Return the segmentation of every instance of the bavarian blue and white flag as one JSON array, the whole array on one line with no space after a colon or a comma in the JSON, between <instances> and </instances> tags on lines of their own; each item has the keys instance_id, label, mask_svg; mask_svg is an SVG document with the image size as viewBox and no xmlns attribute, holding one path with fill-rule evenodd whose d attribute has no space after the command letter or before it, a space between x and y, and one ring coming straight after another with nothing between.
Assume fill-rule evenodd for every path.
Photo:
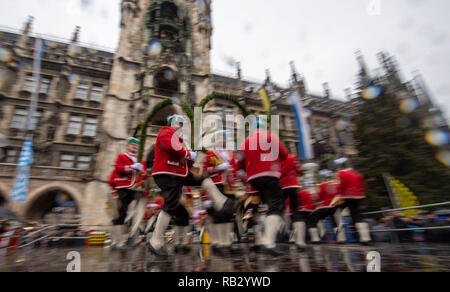
<instances>
[{"instance_id":1,"label":"bavarian blue and white flag","mask_svg":"<svg viewBox=\"0 0 450 292\"><path fill-rule=\"evenodd\" d=\"M30 167L33 162L33 145L32 138L27 138L24 143L19 159L19 162L17 167L15 180L12 192L10 199L15 200L21 203L25 203L28 191Z\"/></svg>"},{"instance_id":2,"label":"bavarian blue and white flag","mask_svg":"<svg viewBox=\"0 0 450 292\"><path fill-rule=\"evenodd\" d=\"M314 158L314 154L312 146L311 133L311 128L307 119L308 111L304 109L303 104L301 98L297 92L293 92L288 98L290 102L295 116L297 128L299 139L299 152L301 160L308 160Z\"/></svg>"},{"instance_id":3,"label":"bavarian blue and white flag","mask_svg":"<svg viewBox=\"0 0 450 292\"><path fill-rule=\"evenodd\" d=\"M32 136L31 136L25 140L19 159L19 162L16 171L16 175L10 200L15 200L21 203L25 203L28 191L30 170L31 165L33 162L33 143ZM38 92L41 69L42 57L44 50L44 43L41 39L37 38L35 42L35 52L33 66L34 89L31 98L25 129L28 131L36 130L34 128L33 119L37 108L38 100Z\"/></svg>"}]
</instances>

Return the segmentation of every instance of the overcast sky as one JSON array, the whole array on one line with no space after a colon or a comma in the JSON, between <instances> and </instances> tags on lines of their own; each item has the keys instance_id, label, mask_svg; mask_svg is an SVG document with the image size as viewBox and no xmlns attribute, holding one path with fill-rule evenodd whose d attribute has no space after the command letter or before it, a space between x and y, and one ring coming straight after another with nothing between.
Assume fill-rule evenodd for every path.
<instances>
[{"instance_id":1,"label":"overcast sky","mask_svg":"<svg viewBox=\"0 0 450 292\"><path fill-rule=\"evenodd\" d=\"M439 105L445 108L447 115L450 111L450 1L446 0L243 0L213 0L213 23L214 27L212 59L213 71L234 73L235 69L230 64L232 60L241 61L244 77L263 80L268 67L274 80L285 85L290 77L289 61L294 60L298 71L305 75L309 88L314 92L322 92L322 82L329 82L333 93L338 96L344 96L343 89L353 87L358 67L353 53L358 49L362 51L371 70L379 66L375 54L383 49L396 56L401 67L403 76L409 80L412 76L411 72L417 69L421 72L433 96ZM76 25L82 26L81 41L113 48L117 47L119 32L119 0L1 0L0 25L20 29L29 14L36 17L33 32L48 34L69 39ZM367 10L372 1L381 2L380 15L370 15ZM376 7L372 12L378 12Z\"/></svg>"}]
</instances>

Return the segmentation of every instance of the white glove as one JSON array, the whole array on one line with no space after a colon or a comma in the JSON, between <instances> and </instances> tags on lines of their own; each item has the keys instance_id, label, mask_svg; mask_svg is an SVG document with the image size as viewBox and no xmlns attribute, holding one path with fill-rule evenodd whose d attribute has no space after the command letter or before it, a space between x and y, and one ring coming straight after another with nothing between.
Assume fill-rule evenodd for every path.
<instances>
[{"instance_id":1,"label":"white glove","mask_svg":"<svg viewBox=\"0 0 450 292\"><path fill-rule=\"evenodd\" d=\"M216 167L216 171L219 172L227 170L231 167L230 163L226 162L224 163L223 163L220 165Z\"/></svg>"},{"instance_id":2,"label":"white glove","mask_svg":"<svg viewBox=\"0 0 450 292\"><path fill-rule=\"evenodd\" d=\"M143 165L140 163L136 163L132 165L131 168L137 171L142 172L143 172Z\"/></svg>"},{"instance_id":3,"label":"white glove","mask_svg":"<svg viewBox=\"0 0 450 292\"><path fill-rule=\"evenodd\" d=\"M237 172L237 176L242 180L246 179L247 175L245 171L244 170L240 170Z\"/></svg>"},{"instance_id":4,"label":"white glove","mask_svg":"<svg viewBox=\"0 0 450 292\"><path fill-rule=\"evenodd\" d=\"M190 159L188 160L195 161L197 158L197 152L193 151L188 152L190 153Z\"/></svg>"},{"instance_id":5,"label":"white glove","mask_svg":"<svg viewBox=\"0 0 450 292\"><path fill-rule=\"evenodd\" d=\"M209 209L213 207L213 202L209 200L205 201L204 200L204 205L205 209Z\"/></svg>"}]
</instances>

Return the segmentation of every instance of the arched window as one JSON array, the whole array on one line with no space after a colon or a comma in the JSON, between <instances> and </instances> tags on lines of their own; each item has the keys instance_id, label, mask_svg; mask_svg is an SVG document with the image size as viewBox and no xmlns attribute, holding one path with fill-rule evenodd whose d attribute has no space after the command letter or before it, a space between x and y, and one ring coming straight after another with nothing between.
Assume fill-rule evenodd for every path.
<instances>
[{"instance_id":1,"label":"arched window","mask_svg":"<svg viewBox=\"0 0 450 292\"><path fill-rule=\"evenodd\" d=\"M161 7L160 14L162 19L165 20L173 22L175 22L178 20L177 15L178 8L177 7L175 4L168 2L166 2L161 5Z\"/></svg>"},{"instance_id":2,"label":"arched window","mask_svg":"<svg viewBox=\"0 0 450 292\"><path fill-rule=\"evenodd\" d=\"M168 67L165 67L158 71L158 72L155 76L155 81L156 93L160 95L166 96L170 96L171 97L177 94L179 90L178 75L174 70Z\"/></svg>"},{"instance_id":3,"label":"arched window","mask_svg":"<svg viewBox=\"0 0 450 292\"><path fill-rule=\"evenodd\" d=\"M34 200L27 210L25 216L32 219L41 220L48 224L69 223L76 223L79 219L79 209L74 199L67 192L60 190L52 190L44 193Z\"/></svg>"}]
</instances>

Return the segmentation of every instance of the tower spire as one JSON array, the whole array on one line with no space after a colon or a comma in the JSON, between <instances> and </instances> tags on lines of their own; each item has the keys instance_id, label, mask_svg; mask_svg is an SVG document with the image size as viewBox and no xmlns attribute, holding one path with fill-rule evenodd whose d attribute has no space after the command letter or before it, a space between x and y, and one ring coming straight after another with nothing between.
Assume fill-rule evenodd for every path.
<instances>
[{"instance_id":1,"label":"tower spire","mask_svg":"<svg viewBox=\"0 0 450 292\"><path fill-rule=\"evenodd\" d=\"M359 87L362 88L367 86L371 82L371 78L368 71L368 68L364 59L364 57L361 51L359 50L355 52L356 58L359 65L358 82Z\"/></svg>"},{"instance_id":2,"label":"tower spire","mask_svg":"<svg viewBox=\"0 0 450 292\"><path fill-rule=\"evenodd\" d=\"M294 61L290 61L290 65L292 78L293 82L296 83L298 82L298 77L296 69L295 63Z\"/></svg>"},{"instance_id":3,"label":"tower spire","mask_svg":"<svg viewBox=\"0 0 450 292\"><path fill-rule=\"evenodd\" d=\"M73 36L71 40L73 43L77 43L79 40L80 28L81 30L80 26L76 26L75 30L73 34Z\"/></svg>"},{"instance_id":4,"label":"tower spire","mask_svg":"<svg viewBox=\"0 0 450 292\"><path fill-rule=\"evenodd\" d=\"M25 50L27 49L27 45L34 20L34 18L33 16L29 16L24 26L24 28L22 32L22 34L19 39L16 46L21 50Z\"/></svg>"}]
</instances>

